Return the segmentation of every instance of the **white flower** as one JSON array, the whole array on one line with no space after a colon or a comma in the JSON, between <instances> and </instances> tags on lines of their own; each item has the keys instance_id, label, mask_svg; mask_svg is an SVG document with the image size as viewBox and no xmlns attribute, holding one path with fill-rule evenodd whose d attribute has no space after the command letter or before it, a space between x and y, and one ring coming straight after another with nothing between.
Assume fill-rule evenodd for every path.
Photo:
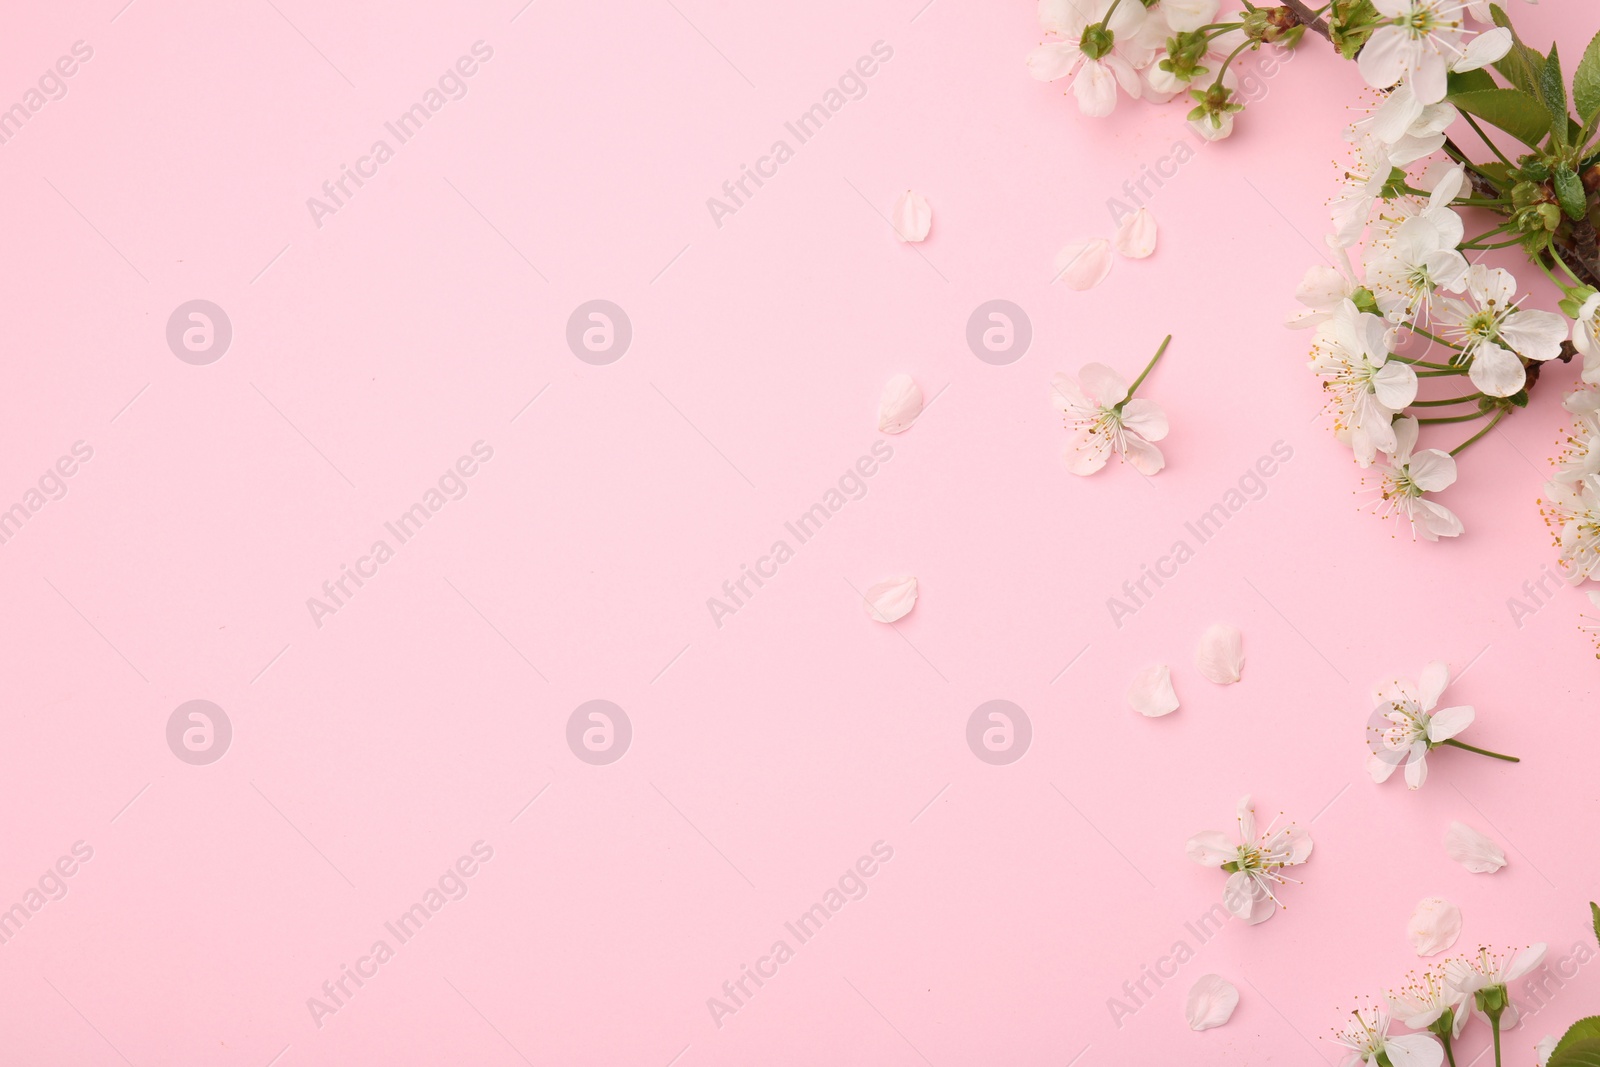
<instances>
[{"instance_id":1,"label":"white flower","mask_svg":"<svg viewBox=\"0 0 1600 1067\"><path fill-rule=\"evenodd\" d=\"M1413 976L1411 983L1399 990L1385 994L1385 999L1393 1016L1414 1030L1428 1029L1442 1017L1447 1010L1452 1012L1451 1037L1458 1039L1470 1015L1469 1004L1472 995L1458 992L1447 982L1442 966Z\"/></svg>"},{"instance_id":2,"label":"white flower","mask_svg":"<svg viewBox=\"0 0 1600 1067\"><path fill-rule=\"evenodd\" d=\"M1226 869L1230 874L1224 889L1224 904L1233 915L1252 925L1268 920L1280 904L1271 887L1299 881L1281 873L1283 868L1305 863L1311 854L1313 844L1307 832L1292 824L1275 831L1269 826L1258 838L1254 810L1248 795L1239 800L1237 815L1239 841L1236 845L1222 831L1205 831L1189 838L1186 854L1198 864Z\"/></svg>"},{"instance_id":3,"label":"white flower","mask_svg":"<svg viewBox=\"0 0 1600 1067\"><path fill-rule=\"evenodd\" d=\"M1376 201L1390 178L1394 165L1391 158L1391 148L1370 131L1356 131L1352 142L1353 156L1343 176L1343 191L1329 203L1335 236L1342 246L1349 247L1359 240Z\"/></svg>"},{"instance_id":4,"label":"white flower","mask_svg":"<svg viewBox=\"0 0 1600 1067\"><path fill-rule=\"evenodd\" d=\"M1405 417L1395 421L1393 427L1396 443L1391 456L1380 472L1379 499L1375 510L1380 518L1395 518L1410 526L1414 538L1419 535L1426 540L1459 536L1463 529L1461 522L1448 508L1425 498L1424 493L1441 491L1456 482L1457 470L1454 457L1438 449L1426 449L1413 453L1418 435L1418 424L1415 418Z\"/></svg>"},{"instance_id":5,"label":"white flower","mask_svg":"<svg viewBox=\"0 0 1600 1067\"><path fill-rule=\"evenodd\" d=\"M1164 467L1164 457L1154 443L1168 435L1167 416L1154 401L1129 397L1129 384L1117 372L1102 364L1092 363L1082 368L1079 381L1060 373L1052 378L1052 401L1064 413L1071 436L1063 458L1073 474L1088 475L1102 469L1113 451L1142 474L1153 475Z\"/></svg>"},{"instance_id":6,"label":"white flower","mask_svg":"<svg viewBox=\"0 0 1600 1067\"><path fill-rule=\"evenodd\" d=\"M1462 922L1461 910L1454 904L1441 898L1429 897L1419 902L1406 928L1406 933L1418 956L1425 957L1435 955L1450 948L1460 935Z\"/></svg>"},{"instance_id":7,"label":"white flower","mask_svg":"<svg viewBox=\"0 0 1600 1067\"><path fill-rule=\"evenodd\" d=\"M1042 27L1059 38L1039 46L1026 60L1030 72L1037 80L1052 81L1072 75L1072 90L1083 113L1096 118L1108 115L1115 109L1118 85L1135 100L1141 95L1141 82L1135 67L1143 63L1132 61L1119 51L1127 45L1134 45L1146 15L1142 3L1118 3L1114 0L1039 0L1038 11ZM1115 3L1115 11L1106 16Z\"/></svg>"},{"instance_id":8,"label":"white flower","mask_svg":"<svg viewBox=\"0 0 1600 1067\"><path fill-rule=\"evenodd\" d=\"M1556 530L1558 556L1564 576L1572 585L1600 575L1600 476L1588 476L1572 481L1555 481L1546 483L1542 510L1547 524Z\"/></svg>"},{"instance_id":9,"label":"white flower","mask_svg":"<svg viewBox=\"0 0 1600 1067\"><path fill-rule=\"evenodd\" d=\"M1317 328L1309 367L1323 379L1338 438L1351 446L1358 464L1369 467L1378 451L1392 452L1397 445L1392 418L1415 399L1418 382L1413 368L1403 362L1390 360L1390 326L1381 316L1362 313L1347 299Z\"/></svg>"},{"instance_id":10,"label":"white flower","mask_svg":"<svg viewBox=\"0 0 1600 1067\"><path fill-rule=\"evenodd\" d=\"M1295 312L1284 324L1290 328L1301 329L1317 325L1331 318L1336 309L1353 297L1362 284L1356 277L1347 251L1330 235L1324 239L1338 259L1338 266L1315 264L1309 268L1295 292L1296 300L1307 309Z\"/></svg>"},{"instance_id":11,"label":"white flower","mask_svg":"<svg viewBox=\"0 0 1600 1067\"><path fill-rule=\"evenodd\" d=\"M1563 399L1563 407L1577 416L1576 425L1566 441L1567 447L1557 459L1556 481L1574 482L1600 475L1600 391L1593 389L1580 389L1570 393Z\"/></svg>"},{"instance_id":12,"label":"white flower","mask_svg":"<svg viewBox=\"0 0 1600 1067\"><path fill-rule=\"evenodd\" d=\"M1379 696L1380 701L1373 713L1367 767L1375 783L1385 782L1402 760L1406 761L1405 779L1409 788L1418 789L1426 778L1426 756L1430 749L1460 733L1474 721L1475 711L1469 706L1435 709L1449 681L1448 665L1436 660L1425 667L1419 683L1396 679Z\"/></svg>"},{"instance_id":13,"label":"white flower","mask_svg":"<svg viewBox=\"0 0 1600 1067\"><path fill-rule=\"evenodd\" d=\"M1158 12L1164 16L1167 25L1175 32L1192 32L1213 22L1220 6L1220 0L1161 0L1150 10L1153 14Z\"/></svg>"},{"instance_id":14,"label":"white flower","mask_svg":"<svg viewBox=\"0 0 1600 1067\"><path fill-rule=\"evenodd\" d=\"M1402 167L1432 154L1442 147L1445 140L1445 130L1460 117L1455 106L1447 103L1424 104L1409 84L1401 84L1383 96L1382 102L1368 118L1358 121L1354 127L1369 129L1380 141L1389 146L1389 157L1393 165Z\"/></svg>"},{"instance_id":15,"label":"white flower","mask_svg":"<svg viewBox=\"0 0 1600 1067\"><path fill-rule=\"evenodd\" d=\"M1520 357L1543 362L1557 356L1568 331L1563 317L1551 312L1517 309L1516 294L1516 278L1503 268L1489 268L1480 262L1468 270L1465 284L1471 303L1453 298L1444 298L1435 316L1462 348L1456 360L1470 360L1469 375L1474 385L1488 396L1510 397L1522 389L1527 377Z\"/></svg>"},{"instance_id":16,"label":"white flower","mask_svg":"<svg viewBox=\"0 0 1600 1067\"><path fill-rule=\"evenodd\" d=\"M1444 1058L1443 1049L1433 1037L1421 1033L1392 1036L1388 1034L1391 1019L1381 1011L1373 1010L1367 1017L1358 1011L1352 1013L1354 1020L1334 1040L1351 1051L1344 1062L1344 1067L1354 1067L1361 1064L1380 1064L1380 1059L1393 1067L1439 1067Z\"/></svg>"},{"instance_id":17,"label":"white flower","mask_svg":"<svg viewBox=\"0 0 1600 1067\"><path fill-rule=\"evenodd\" d=\"M1452 59L1461 54L1462 23L1460 0L1374 0L1374 6L1391 20L1375 29L1358 56L1358 69L1369 85L1378 89L1386 89L1402 81L1407 82L1424 105L1443 100L1447 92L1447 76Z\"/></svg>"},{"instance_id":18,"label":"white flower","mask_svg":"<svg viewBox=\"0 0 1600 1067\"><path fill-rule=\"evenodd\" d=\"M1430 217L1418 216L1407 220L1398 228L1393 242L1367 263L1367 283L1379 306L1391 320L1431 320L1436 291L1442 289L1457 293L1464 289L1469 264L1456 247L1459 237L1452 241ZM1450 211L1451 218L1460 218Z\"/></svg>"},{"instance_id":19,"label":"white flower","mask_svg":"<svg viewBox=\"0 0 1600 1067\"><path fill-rule=\"evenodd\" d=\"M1527 974L1543 963L1548 948L1545 943L1536 943L1514 955L1495 953L1481 946L1476 956L1449 960L1444 964L1447 981L1457 993L1473 995L1476 1013L1482 1015L1485 1001L1497 989L1504 998L1504 1011L1500 1021L1502 1029L1511 1029L1517 1025L1519 1013L1506 988L1510 982Z\"/></svg>"},{"instance_id":20,"label":"white flower","mask_svg":"<svg viewBox=\"0 0 1600 1067\"><path fill-rule=\"evenodd\" d=\"M1458 821L1453 821L1447 829L1444 840L1447 855L1471 873L1494 873L1506 865L1506 854L1494 841L1472 828Z\"/></svg>"}]
</instances>

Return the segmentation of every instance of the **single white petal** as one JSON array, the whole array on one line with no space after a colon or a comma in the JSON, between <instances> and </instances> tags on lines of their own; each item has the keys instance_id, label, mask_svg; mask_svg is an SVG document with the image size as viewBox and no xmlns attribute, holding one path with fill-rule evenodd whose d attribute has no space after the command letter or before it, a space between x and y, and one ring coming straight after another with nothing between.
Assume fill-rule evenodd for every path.
<instances>
[{"instance_id":1,"label":"single white petal","mask_svg":"<svg viewBox=\"0 0 1600 1067\"><path fill-rule=\"evenodd\" d=\"M1393 1067L1438 1067L1445 1060L1443 1048L1435 1038L1428 1034L1417 1033L1389 1036L1384 1043L1384 1050Z\"/></svg>"},{"instance_id":2,"label":"single white petal","mask_svg":"<svg viewBox=\"0 0 1600 1067\"><path fill-rule=\"evenodd\" d=\"M908 576L889 579L875 584L867 590L864 599L864 607L868 616L878 622L893 623L911 611L917 599L917 581L915 577Z\"/></svg>"},{"instance_id":3,"label":"single white petal","mask_svg":"<svg viewBox=\"0 0 1600 1067\"><path fill-rule=\"evenodd\" d=\"M1068 76L1082 59L1082 53L1076 41L1057 41L1043 44L1030 53L1026 60L1026 65L1031 76L1040 81L1052 81Z\"/></svg>"},{"instance_id":4,"label":"single white petal","mask_svg":"<svg viewBox=\"0 0 1600 1067\"><path fill-rule=\"evenodd\" d=\"M1186 853L1194 862L1210 867L1218 867L1237 858L1237 848L1229 837L1221 831L1204 831L1190 838L1186 846Z\"/></svg>"},{"instance_id":5,"label":"single white petal","mask_svg":"<svg viewBox=\"0 0 1600 1067\"><path fill-rule=\"evenodd\" d=\"M1136 398L1128 401L1123 407L1122 416L1123 427L1149 441L1159 441L1166 437L1169 430L1167 417L1163 409L1156 403L1146 399Z\"/></svg>"},{"instance_id":6,"label":"single white petal","mask_svg":"<svg viewBox=\"0 0 1600 1067\"><path fill-rule=\"evenodd\" d=\"M1240 681L1244 658L1242 647L1242 634L1237 628L1223 623L1213 625L1205 631L1197 648L1194 661L1197 668L1204 677L1220 686Z\"/></svg>"},{"instance_id":7,"label":"single white petal","mask_svg":"<svg viewBox=\"0 0 1600 1067\"><path fill-rule=\"evenodd\" d=\"M901 242L922 242L928 235L931 224L931 208L924 196L912 190L906 190L897 199L892 209L891 222Z\"/></svg>"},{"instance_id":8,"label":"single white petal","mask_svg":"<svg viewBox=\"0 0 1600 1067\"><path fill-rule=\"evenodd\" d=\"M1553 1035L1546 1035L1537 1042L1535 1048L1537 1067L1546 1067L1559 1039Z\"/></svg>"},{"instance_id":9,"label":"single white petal","mask_svg":"<svg viewBox=\"0 0 1600 1067\"><path fill-rule=\"evenodd\" d=\"M1450 675L1448 664L1443 661L1432 661L1425 666L1419 681L1419 690L1418 694L1420 707L1425 711L1431 711L1436 705L1448 683Z\"/></svg>"},{"instance_id":10,"label":"single white petal","mask_svg":"<svg viewBox=\"0 0 1600 1067\"><path fill-rule=\"evenodd\" d=\"M1236 986L1215 974L1207 974L1198 979L1189 991L1185 1011L1189 1027L1196 1032L1220 1026L1228 1022L1239 1001L1239 994Z\"/></svg>"},{"instance_id":11,"label":"single white petal","mask_svg":"<svg viewBox=\"0 0 1600 1067\"><path fill-rule=\"evenodd\" d=\"M1155 220L1146 207L1142 207L1121 219L1114 237L1115 249L1123 256L1136 259L1146 258L1153 253L1156 244L1157 230Z\"/></svg>"},{"instance_id":12,"label":"single white petal","mask_svg":"<svg viewBox=\"0 0 1600 1067\"><path fill-rule=\"evenodd\" d=\"M1530 359L1545 361L1559 356L1562 341L1567 339L1569 331L1566 318L1555 313L1537 310L1519 310L1509 315L1499 327L1500 336L1519 354Z\"/></svg>"},{"instance_id":13,"label":"single white petal","mask_svg":"<svg viewBox=\"0 0 1600 1067\"><path fill-rule=\"evenodd\" d=\"M1441 898L1432 897L1424 899L1418 903L1406 928L1406 934L1419 957L1428 957L1447 950L1455 943L1461 932L1462 918L1459 908L1452 903Z\"/></svg>"},{"instance_id":14,"label":"single white petal","mask_svg":"<svg viewBox=\"0 0 1600 1067\"><path fill-rule=\"evenodd\" d=\"M1469 378L1476 387L1489 396L1502 397L1512 396L1523 388L1526 378L1524 367L1517 357L1492 341L1485 341L1478 346L1469 370Z\"/></svg>"},{"instance_id":15,"label":"single white petal","mask_svg":"<svg viewBox=\"0 0 1600 1067\"><path fill-rule=\"evenodd\" d=\"M1459 863L1472 873L1494 873L1506 865L1506 855L1499 845L1474 829L1458 821L1453 821L1447 830L1444 841L1446 851L1450 858Z\"/></svg>"},{"instance_id":16,"label":"single white petal","mask_svg":"<svg viewBox=\"0 0 1600 1067\"><path fill-rule=\"evenodd\" d=\"M1405 765L1405 780L1409 789L1414 790L1419 789L1427 778L1426 749L1419 741L1417 750Z\"/></svg>"},{"instance_id":17,"label":"single white petal","mask_svg":"<svg viewBox=\"0 0 1600 1067\"><path fill-rule=\"evenodd\" d=\"M1073 80L1072 89L1082 114L1091 117L1105 117L1112 113L1116 106L1118 83L1116 70L1104 60L1086 60Z\"/></svg>"},{"instance_id":18,"label":"single white petal","mask_svg":"<svg viewBox=\"0 0 1600 1067\"><path fill-rule=\"evenodd\" d=\"M909 429L923 408L923 396L921 390L909 374L900 373L893 376L885 385L880 399L878 429L884 433L897 434Z\"/></svg>"},{"instance_id":19,"label":"single white petal","mask_svg":"<svg viewBox=\"0 0 1600 1067\"><path fill-rule=\"evenodd\" d=\"M1536 943L1521 951L1506 968L1505 976L1508 981L1514 980L1525 975L1537 967L1544 961L1547 951L1547 945L1543 943Z\"/></svg>"},{"instance_id":20,"label":"single white petal","mask_svg":"<svg viewBox=\"0 0 1600 1067\"><path fill-rule=\"evenodd\" d=\"M1082 422L1072 427L1067 444L1063 452L1063 460L1070 473L1081 476L1094 474L1104 467L1111 453L1111 441L1105 433L1092 432L1092 423Z\"/></svg>"},{"instance_id":21,"label":"single white petal","mask_svg":"<svg viewBox=\"0 0 1600 1067\"><path fill-rule=\"evenodd\" d=\"M1134 678L1126 697L1133 709L1148 717L1164 716L1178 709L1179 703L1172 684L1169 667L1164 664L1159 664L1140 671Z\"/></svg>"},{"instance_id":22,"label":"single white petal","mask_svg":"<svg viewBox=\"0 0 1600 1067\"><path fill-rule=\"evenodd\" d=\"M1056 269L1060 278L1072 289L1079 291L1090 289L1104 281L1111 269L1113 258L1110 243L1101 237L1075 242L1063 248L1056 258Z\"/></svg>"},{"instance_id":23,"label":"single white petal","mask_svg":"<svg viewBox=\"0 0 1600 1067\"><path fill-rule=\"evenodd\" d=\"M1495 62L1504 57L1512 48L1513 38L1509 28L1498 27L1479 34L1468 43L1463 53L1452 65L1452 69L1459 71L1474 70Z\"/></svg>"},{"instance_id":24,"label":"single white petal","mask_svg":"<svg viewBox=\"0 0 1600 1067\"><path fill-rule=\"evenodd\" d=\"M1164 456L1156 445L1135 434L1130 433L1125 436L1125 447L1124 458L1141 474L1148 477L1159 473L1165 466Z\"/></svg>"},{"instance_id":25,"label":"single white petal","mask_svg":"<svg viewBox=\"0 0 1600 1067\"><path fill-rule=\"evenodd\" d=\"M1473 722L1475 715L1474 707L1469 706L1458 706L1439 710L1431 716L1427 730L1429 740L1436 743L1453 738Z\"/></svg>"},{"instance_id":26,"label":"single white petal","mask_svg":"<svg viewBox=\"0 0 1600 1067\"><path fill-rule=\"evenodd\" d=\"M1098 406L1108 408L1119 404L1128 397L1129 383L1120 373L1106 365L1098 363L1090 363L1083 366L1080 371L1080 379L1083 390Z\"/></svg>"},{"instance_id":27,"label":"single white petal","mask_svg":"<svg viewBox=\"0 0 1600 1067\"><path fill-rule=\"evenodd\" d=\"M1408 467L1411 480L1417 487L1426 492L1437 492L1449 487L1457 480L1457 465L1454 457L1438 449L1424 449L1415 453Z\"/></svg>"}]
</instances>

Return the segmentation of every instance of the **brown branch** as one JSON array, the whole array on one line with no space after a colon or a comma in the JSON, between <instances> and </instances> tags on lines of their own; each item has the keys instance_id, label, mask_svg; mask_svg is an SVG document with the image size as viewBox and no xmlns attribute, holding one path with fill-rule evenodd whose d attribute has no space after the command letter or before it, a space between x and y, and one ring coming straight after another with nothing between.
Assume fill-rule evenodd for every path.
<instances>
[{"instance_id":1,"label":"brown branch","mask_svg":"<svg viewBox=\"0 0 1600 1067\"><path fill-rule=\"evenodd\" d=\"M1293 12L1296 18L1300 23L1319 35L1331 41L1330 29L1325 19L1314 15L1309 7L1300 0L1283 0L1283 5Z\"/></svg>"}]
</instances>

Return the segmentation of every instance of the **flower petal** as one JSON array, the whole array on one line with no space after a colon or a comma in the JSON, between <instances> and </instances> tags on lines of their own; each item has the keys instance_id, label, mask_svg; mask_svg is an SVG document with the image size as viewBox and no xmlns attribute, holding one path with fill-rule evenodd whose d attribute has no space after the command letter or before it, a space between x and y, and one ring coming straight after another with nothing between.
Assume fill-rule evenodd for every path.
<instances>
[{"instance_id":1,"label":"flower petal","mask_svg":"<svg viewBox=\"0 0 1600 1067\"><path fill-rule=\"evenodd\" d=\"M1473 722L1475 715L1474 707L1468 706L1457 706L1439 710L1431 716L1428 726L1428 737L1431 742L1437 743L1453 738Z\"/></svg>"},{"instance_id":2,"label":"flower petal","mask_svg":"<svg viewBox=\"0 0 1600 1067\"><path fill-rule=\"evenodd\" d=\"M1444 1060L1444 1049L1432 1035L1421 1033L1388 1036L1384 1042L1384 1051L1393 1067L1438 1067Z\"/></svg>"},{"instance_id":3,"label":"flower petal","mask_svg":"<svg viewBox=\"0 0 1600 1067\"><path fill-rule=\"evenodd\" d=\"M1220 831L1203 831L1190 838L1186 846L1186 854L1195 862L1207 867L1218 867L1237 858L1237 848L1228 836Z\"/></svg>"},{"instance_id":4,"label":"flower petal","mask_svg":"<svg viewBox=\"0 0 1600 1067\"><path fill-rule=\"evenodd\" d=\"M881 623L893 623L911 611L917 599L917 581L915 577L908 576L889 579L875 584L867 590L864 599L864 607L869 617Z\"/></svg>"},{"instance_id":5,"label":"flower petal","mask_svg":"<svg viewBox=\"0 0 1600 1067\"><path fill-rule=\"evenodd\" d=\"M1418 694L1420 707L1425 711L1431 711L1436 705L1448 683L1450 674L1448 664L1442 661L1431 661L1424 669L1420 677Z\"/></svg>"},{"instance_id":6,"label":"flower petal","mask_svg":"<svg viewBox=\"0 0 1600 1067\"><path fill-rule=\"evenodd\" d=\"M1489 396L1502 397L1512 396L1523 388L1526 380L1526 374L1522 363L1516 356L1493 342L1485 341L1478 346L1469 370L1469 378L1475 386Z\"/></svg>"},{"instance_id":7,"label":"flower petal","mask_svg":"<svg viewBox=\"0 0 1600 1067\"><path fill-rule=\"evenodd\" d=\"M1242 645L1242 635L1237 628L1223 623L1213 624L1203 635L1196 651L1194 660L1196 667L1206 679L1220 685L1231 684L1240 681L1244 660Z\"/></svg>"},{"instance_id":8,"label":"flower petal","mask_svg":"<svg viewBox=\"0 0 1600 1067\"><path fill-rule=\"evenodd\" d=\"M878 425L880 431L890 434L897 434L908 430L923 409L923 396L921 390L909 374L898 373L886 382L880 399Z\"/></svg>"},{"instance_id":9,"label":"flower petal","mask_svg":"<svg viewBox=\"0 0 1600 1067\"><path fill-rule=\"evenodd\" d=\"M1239 994L1236 987L1216 974L1207 974L1197 980L1188 993L1185 1012L1189 1027L1196 1032L1224 1025L1229 1020L1239 1001Z\"/></svg>"},{"instance_id":10,"label":"flower petal","mask_svg":"<svg viewBox=\"0 0 1600 1067\"><path fill-rule=\"evenodd\" d=\"M1130 433L1125 436L1124 457L1139 473L1148 477L1156 474L1165 467L1164 457L1159 448L1138 435Z\"/></svg>"},{"instance_id":11,"label":"flower petal","mask_svg":"<svg viewBox=\"0 0 1600 1067\"><path fill-rule=\"evenodd\" d=\"M1178 709L1179 703L1172 685L1169 666L1159 664L1140 671L1134 678L1126 697L1133 709L1148 717L1164 716Z\"/></svg>"},{"instance_id":12,"label":"flower petal","mask_svg":"<svg viewBox=\"0 0 1600 1067\"><path fill-rule=\"evenodd\" d=\"M1124 217L1119 224L1113 240L1117 252L1128 258L1142 259L1152 254L1156 246L1157 230L1155 220L1146 207Z\"/></svg>"},{"instance_id":13,"label":"flower petal","mask_svg":"<svg viewBox=\"0 0 1600 1067\"><path fill-rule=\"evenodd\" d=\"M1090 363L1083 366L1080 371L1080 381L1084 392L1099 406L1109 408L1121 403L1128 396L1129 388L1128 381L1112 368L1100 363Z\"/></svg>"},{"instance_id":14,"label":"flower petal","mask_svg":"<svg viewBox=\"0 0 1600 1067\"><path fill-rule=\"evenodd\" d=\"M931 208L924 196L912 190L906 190L897 199L892 210L891 221L900 242L922 242L928 235L931 224Z\"/></svg>"},{"instance_id":15,"label":"flower petal","mask_svg":"<svg viewBox=\"0 0 1600 1067\"><path fill-rule=\"evenodd\" d=\"M1432 897L1424 899L1418 903L1406 928L1406 934L1419 957L1428 957L1449 949L1457 940L1461 932L1462 918L1459 908L1452 903L1441 898Z\"/></svg>"},{"instance_id":16,"label":"flower petal","mask_svg":"<svg viewBox=\"0 0 1600 1067\"><path fill-rule=\"evenodd\" d=\"M1125 428L1149 441L1159 441L1166 437L1169 429L1167 417L1163 409L1153 401L1139 398L1130 400L1123 406L1122 423Z\"/></svg>"},{"instance_id":17,"label":"flower petal","mask_svg":"<svg viewBox=\"0 0 1600 1067\"><path fill-rule=\"evenodd\" d=\"M1475 830L1458 821L1453 821L1447 830L1444 841L1446 851L1450 858L1459 863L1472 873L1494 873L1506 865L1506 856L1503 850L1492 840Z\"/></svg>"},{"instance_id":18,"label":"flower petal","mask_svg":"<svg viewBox=\"0 0 1600 1067\"><path fill-rule=\"evenodd\" d=\"M1060 251L1056 259L1056 267L1059 277L1073 290L1082 291L1095 287L1107 277L1111 269L1113 257L1110 243L1102 237L1071 243Z\"/></svg>"}]
</instances>

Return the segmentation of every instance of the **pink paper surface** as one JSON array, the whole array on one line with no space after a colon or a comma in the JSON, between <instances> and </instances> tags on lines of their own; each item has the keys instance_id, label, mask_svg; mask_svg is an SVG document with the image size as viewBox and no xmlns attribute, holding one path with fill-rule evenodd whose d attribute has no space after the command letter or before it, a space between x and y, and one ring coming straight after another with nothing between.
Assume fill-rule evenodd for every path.
<instances>
[{"instance_id":1,"label":"pink paper surface","mask_svg":"<svg viewBox=\"0 0 1600 1067\"><path fill-rule=\"evenodd\" d=\"M1577 628L1583 597L1563 588L1524 618L1507 605L1555 562L1534 500L1565 422L1554 387L1464 458L1462 484L1443 497L1468 527L1458 543L1414 544L1368 515L1349 453L1331 440L1305 342L1279 325L1319 243L1357 73L1314 40L1270 79L1230 140L1184 152L1183 106L1131 105L1098 122L1022 66L1041 34L1029 3L734 4L709 0L424 4L99 0L14 10L0 39L0 104L19 102L64 55L93 50L2 146L7 377L0 428L0 509L50 495L0 547L6 742L0 785L0 906L23 905L1 950L5 1064L148 1065L523 1064L1317 1064L1347 1010L1418 965L1403 928L1419 898L1444 895L1466 915L1461 947L1549 942L1554 960L1587 943L1586 902L1599 893L1594 649ZM1132 377L1168 331L1173 345L1142 391L1169 412L1168 469L1149 481L1118 463L1090 480L1067 475L1049 378L1099 360ZM1420 793L1364 776L1369 688L1434 659L1468 670L1448 695L1479 710L1470 741L1521 755L1519 767L1445 750ZM1270 923L1195 935L1223 882L1183 854L1191 833L1228 829L1242 794L1311 828L1316 853ZM1061 246L1112 231L1108 200L1152 173L1141 196L1162 224L1158 251L1082 294L1050 283ZM1527 1064L1536 1038L1600 1008L1600 969L1570 963L1507 1050ZM968 718L991 699L1024 708L1033 736L1021 760L986 764L967 745ZM1033 338L1014 363L981 362L966 343L968 316L991 299L1021 306ZM582 361L567 344L569 317L595 299L624 309L632 340L614 363ZM216 762L185 763L167 743L175 708L198 699L223 709L232 737ZM620 760L586 763L567 739L574 709L599 699L623 708L632 735ZM175 309L199 299L223 309L233 336L220 359L180 360L166 338ZM1198 635L1219 620L1244 631L1243 682L1214 687L1191 666ZM1214 971L1241 990L1230 1025L1192 1034L1182 1016L1188 986ZM905 370L935 402L905 435L875 432L881 384ZM1442 834L1459 818L1505 845L1507 869L1473 876L1444 856ZM857 591L898 574L920 579L918 606L892 629L866 618ZM1148 721L1123 699L1136 671L1169 662L1182 709ZM1120 621L1106 605L1183 540L1194 555ZM902 245L886 217L907 187L933 205L931 238ZM788 128L877 51L836 112L803 142ZM1583 5L1549 2L1515 15L1536 44ZM842 881L849 898L804 942L787 928ZM770 174L719 219L706 204L748 167ZM1248 498L1202 543L1187 525L1241 488ZM707 608L748 567L768 572L729 614ZM330 213L307 208L345 169L367 173ZM803 543L787 528L833 490L843 499ZM388 128L432 89L440 105L402 142ZM403 540L387 527L420 502L427 518ZM418 903L429 917L402 939L389 928ZM733 1001L744 967L776 971Z\"/></svg>"}]
</instances>

